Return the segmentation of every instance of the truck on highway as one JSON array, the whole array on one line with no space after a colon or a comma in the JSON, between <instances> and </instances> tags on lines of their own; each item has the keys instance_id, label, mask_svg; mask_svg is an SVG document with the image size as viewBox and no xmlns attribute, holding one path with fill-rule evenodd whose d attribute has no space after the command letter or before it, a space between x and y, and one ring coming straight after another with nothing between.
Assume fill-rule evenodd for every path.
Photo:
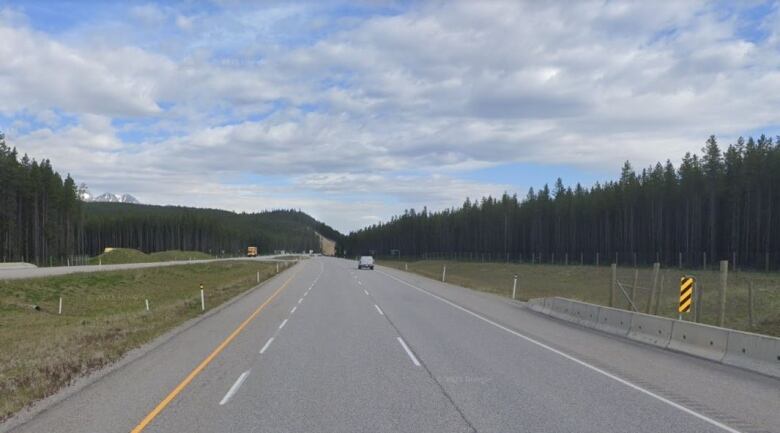
<instances>
[{"instance_id":1,"label":"truck on highway","mask_svg":"<svg viewBox=\"0 0 780 433\"><path fill-rule=\"evenodd\" d=\"M250 257L255 257L258 255L258 251L256 246L249 246L247 250L247 256Z\"/></svg>"}]
</instances>

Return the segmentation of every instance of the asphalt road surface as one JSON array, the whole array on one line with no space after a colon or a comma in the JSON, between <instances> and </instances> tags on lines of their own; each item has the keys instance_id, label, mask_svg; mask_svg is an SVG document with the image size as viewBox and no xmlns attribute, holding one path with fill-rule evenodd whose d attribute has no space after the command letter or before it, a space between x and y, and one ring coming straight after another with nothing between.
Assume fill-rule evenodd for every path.
<instances>
[{"instance_id":1,"label":"asphalt road surface","mask_svg":"<svg viewBox=\"0 0 780 433\"><path fill-rule=\"evenodd\" d=\"M39 267L0 267L0 280L7 280L44 277L86 272L95 272L117 270L172 266L205 263L230 260L249 260L264 261L275 260L281 255L268 255L266 256L229 258L217 259L185 260L158 262L140 263L93 265L71 266Z\"/></svg>"},{"instance_id":2,"label":"asphalt road surface","mask_svg":"<svg viewBox=\"0 0 780 433\"><path fill-rule=\"evenodd\" d=\"M228 307L174 336L136 360L106 376L17 427L14 432L104 433L117 432L475 432L780 432L780 380L603 334L536 314L519 303L381 267L373 271L357 271L355 262L330 258L316 258L302 262Z\"/></svg>"}]
</instances>

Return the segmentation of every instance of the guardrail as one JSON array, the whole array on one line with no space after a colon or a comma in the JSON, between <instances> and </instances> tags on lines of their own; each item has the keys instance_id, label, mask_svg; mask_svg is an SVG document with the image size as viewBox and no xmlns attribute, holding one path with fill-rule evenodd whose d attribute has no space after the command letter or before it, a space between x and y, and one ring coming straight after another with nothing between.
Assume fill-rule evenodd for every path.
<instances>
[{"instance_id":1,"label":"guardrail","mask_svg":"<svg viewBox=\"0 0 780 433\"><path fill-rule=\"evenodd\" d=\"M540 313L636 341L745 369L780 378L780 338L751 333L624 310L596 305L564 298L532 298L528 302L529 308Z\"/></svg>"}]
</instances>

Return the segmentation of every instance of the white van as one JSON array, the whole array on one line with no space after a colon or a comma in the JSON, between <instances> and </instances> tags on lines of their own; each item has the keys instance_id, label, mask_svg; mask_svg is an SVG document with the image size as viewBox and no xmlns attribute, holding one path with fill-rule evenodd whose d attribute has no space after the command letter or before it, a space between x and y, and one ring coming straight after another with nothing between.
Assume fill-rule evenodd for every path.
<instances>
[{"instance_id":1,"label":"white van","mask_svg":"<svg viewBox=\"0 0 780 433\"><path fill-rule=\"evenodd\" d=\"M358 269L368 269L373 270L374 268L374 260L372 256L361 256L359 260L358 267Z\"/></svg>"}]
</instances>

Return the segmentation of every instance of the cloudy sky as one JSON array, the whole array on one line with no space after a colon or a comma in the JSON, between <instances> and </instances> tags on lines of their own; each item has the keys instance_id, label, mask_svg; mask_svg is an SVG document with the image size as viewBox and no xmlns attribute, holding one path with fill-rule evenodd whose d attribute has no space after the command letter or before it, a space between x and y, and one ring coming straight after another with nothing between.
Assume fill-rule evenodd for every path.
<instances>
[{"instance_id":1,"label":"cloudy sky","mask_svg":"<svg viewBox=\"0 0 780 433\"><path fill-rule=\"evenodd\" d=\"M710 133L726 145L740 135L780 133L780 6L767 2L638 1L504 2L258 2L220 1L140 2L34 1L0 2L0 127L11 145L37 158L50 158L57 169L88 185L93 194L130 192L145 203L191 205L245 211L297 207L345 232L385 219L410 207L439 209L459 205L465 198L507 192L524 196L527 190L562 177L566 183L590 184L615 177L626 158L639 168L657 160L679 160L686 151L698 151Z\"/></svg>"}]
</instances>

